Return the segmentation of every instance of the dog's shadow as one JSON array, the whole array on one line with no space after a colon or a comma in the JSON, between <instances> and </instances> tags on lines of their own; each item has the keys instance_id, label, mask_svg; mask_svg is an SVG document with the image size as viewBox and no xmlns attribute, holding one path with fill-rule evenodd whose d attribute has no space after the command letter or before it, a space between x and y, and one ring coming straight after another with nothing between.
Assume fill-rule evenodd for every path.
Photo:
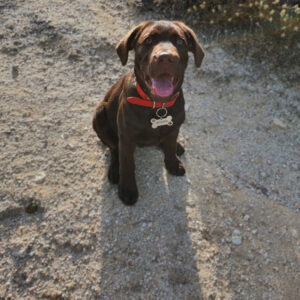
<instances>
[{"instance_id":1,"label":"dog's shadow","mask_svg":"<svg viewBox=\"0 0 300 300\"><path fill-rule=\"evenodd\" d=\"M186 201L189 190L189 184L186 176L176 177L168 174L163 165L163 153L155 147L137 148L135 152L136 172L136 178L139 191L139 200L133 207L126 207L119 199L117 195L117 186L109 183L106 174L103 174L101 192L100 241L103 251L101 255L102 259L99 299L202 299L195 256L190 237L186 208ZM109 162L107 157L107 167Z\"/></svg>"}]
</instances>

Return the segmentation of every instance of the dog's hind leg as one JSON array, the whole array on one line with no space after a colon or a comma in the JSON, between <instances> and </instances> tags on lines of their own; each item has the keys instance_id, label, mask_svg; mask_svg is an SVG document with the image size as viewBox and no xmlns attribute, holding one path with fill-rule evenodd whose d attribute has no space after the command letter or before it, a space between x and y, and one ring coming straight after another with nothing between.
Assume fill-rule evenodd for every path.
<instances>
[{"instance_id":1,"label":"dog's hind leg","mask_svg":"<svg viewBox=\"0 0 300 300\"><path fill-rule=\"evenodd\" d=\"M93 128L102 142L109 147L110 151L111 157L110 165L108 173L108 177L111 182L115 184L119 183L119 163L118 138L116 133L112 129L109 124L106 111L105 102L101 102L97 108L93 118Z\"/></svg>"},{"instance_id":2,"label":"dog's hind leg","mask_svg":"<svg viewBox=\"0 0 300 300\"><path fill-rule=\"evenodd\" d=\"M111 160L108 173L108 179L109 179L111 183L116 184L119 182L119 154L118 147L117 147L114 149L110 148L111 158Z\"/></svg>"}]
</instances>

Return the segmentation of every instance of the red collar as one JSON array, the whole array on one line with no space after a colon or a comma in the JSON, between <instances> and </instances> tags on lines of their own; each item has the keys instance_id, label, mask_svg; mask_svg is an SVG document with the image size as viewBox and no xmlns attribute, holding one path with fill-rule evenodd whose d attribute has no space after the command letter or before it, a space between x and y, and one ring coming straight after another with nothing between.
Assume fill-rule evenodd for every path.
<instances>
[{"instance_id":1,"label":"red collar","mask_svg":"<svg viewBox=\"0 0 300 300\"><path fill-rule=\"evenodd\" d=\"M149 107L153 108L170 107L174 104L177 99L179 95L179 93L176 93L174 97L169 101L165 103L160 102L156 102L150 99L142 89L138 83L136 86L136 89L138 93L141 98L135 97L127 97L127 101L132 104Z\"/></svg>"}]
</instances>

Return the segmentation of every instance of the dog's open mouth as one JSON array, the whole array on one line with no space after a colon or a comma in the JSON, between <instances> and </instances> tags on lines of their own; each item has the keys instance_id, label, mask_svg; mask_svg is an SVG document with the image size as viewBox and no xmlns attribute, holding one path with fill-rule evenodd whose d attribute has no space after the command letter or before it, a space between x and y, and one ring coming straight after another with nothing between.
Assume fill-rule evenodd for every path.
<instances>
[{"instance_id":1,"label":"dog's open mouth","mask_svg":"<svg viewBox=\"0 0 300 300\"><path fill-rule=\"evenodd\" d=\"M162 98L166 98L171 96L173 94L174 90L174 77L169 74L162 74L155 78L152 78L147 81L148 85L151 91L151 93Z\"/></svg>"}]
</instances>

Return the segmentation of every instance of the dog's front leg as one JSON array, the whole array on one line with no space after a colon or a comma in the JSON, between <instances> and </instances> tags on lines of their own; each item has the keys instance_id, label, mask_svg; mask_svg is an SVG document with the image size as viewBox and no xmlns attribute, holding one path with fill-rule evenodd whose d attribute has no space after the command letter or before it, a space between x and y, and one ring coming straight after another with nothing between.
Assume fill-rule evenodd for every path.
<instances>
[{"instance_id":1,"label":"dog's front leg","mask_svg":"<svg viewBox=\"0 0 300 300\"><path fill-rule=\"evenodd\" d=\"M138 192L135 177L135 172L134 155L135 145L128 137L122 137L122 135L119 139L119 169L120 177L118 195L125 205L134 205L138 198Z\"/></svg>"},{"instance_id":2,"label":"dog's front leg","mask_svg":"<svg viewBox=\"0 0 300 300\"><path fill-rule=\"evenodd\" d=\"M163 141L162 145L164 153L165 159L165 165L167 170L173 175L179 176L183 176L185 174L185 170L183 165L181 161L178 158L176 154L177 150L177 138L179 131L179 129L171 134Z\"/></svg>"}]
</instances>

